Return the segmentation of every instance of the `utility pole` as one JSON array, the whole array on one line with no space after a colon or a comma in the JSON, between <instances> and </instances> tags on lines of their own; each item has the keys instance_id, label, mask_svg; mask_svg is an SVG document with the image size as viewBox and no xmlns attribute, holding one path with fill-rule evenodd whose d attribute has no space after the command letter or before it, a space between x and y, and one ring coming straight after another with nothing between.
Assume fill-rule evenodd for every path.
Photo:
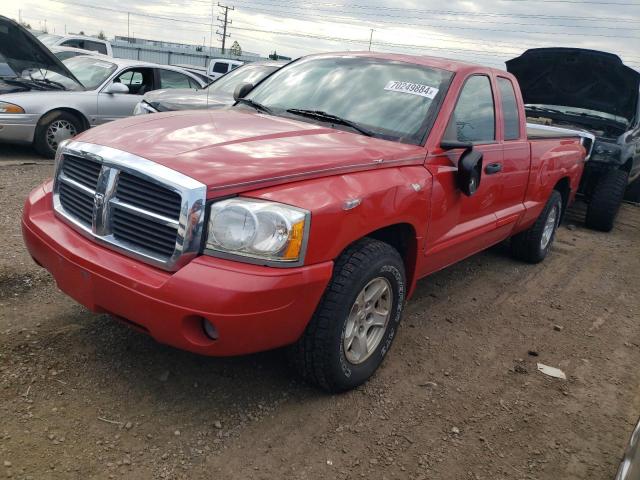
<instances>
[{"instance_id":1,"label":"utility pole","mask_svg":"<svg viewBox=\"0 0 640 480\"><path fill-rule=\"evenodd\" d=\"M369 51L371 51L372 44L372 40L374 29L369 29L371 30L370 34L369 47Z\"/></svg>"},{"instance_id":2,"label":"utility pole","mask_svg":"<svg viewBox=\"0 0 640 480\"><path fill-rule=\"evenodd\" d=\"M219 7L223 10L224 16L223 18L217 17L218 22L222 22L218 26L222 28L222 32L216 31L217 35L221 36L222 46L221 44L222 50L222 54L225 55L225 48L226 38L230 37L230 34L227 34L227 26L233 23L228 17L229 10L233 11L236 7L231 7L218 3L218 7Z\"/></svg>"},{"instance_id":3,"label":"utility pole","mask_svg":"<svg viewBox=\"0 0 640 480\"><path fill-rule=\"evenodd\" d=\"M22 23L21 8L20 10L19 8L19 24L23 24Z\"/></svg>"},{"instance_id":4,"label":"utility pole","mask_svg":"<svg viewBox=\"0 0 640 480\"><path fill-rule=\"evenodd\" d=\"M129 43L131 42L130 35L130 12L127 12L127 42Z\"/></svg>"}]
</instances>

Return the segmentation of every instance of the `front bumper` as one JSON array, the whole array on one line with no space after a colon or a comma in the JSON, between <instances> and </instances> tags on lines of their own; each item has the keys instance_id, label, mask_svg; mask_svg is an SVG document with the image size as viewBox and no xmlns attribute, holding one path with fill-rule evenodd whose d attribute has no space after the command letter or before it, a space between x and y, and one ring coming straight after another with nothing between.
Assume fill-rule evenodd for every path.
<instances>
[{"instance_id":1,"label":"front bumper","mask_svg":"<svg viewBox=\"0 0 640 480\"><path fill-rule=\"evenodd\" d=\"M239 263L206 256L198 257L175 273L165 272L95 244L69 227L55 216L52 206L50 181L34 190L26 201L22 221L23 239L34 260L50 272L61 290L94 312L108 313L126 320L137 328L146 332L159 342L204 355L221 356L245 354L271 349L293 343L299 338L312 315L331 277L334 262L289 269L280 269ZM208 319L216 328L220 337L214 341L204 334L202 319Z\"/></svg>"},{"instance_id":2,"label":"front bumper","mask_svg":"<svg viewBox=\"0 0 640 480\"><path fill-rule=\"evenodd\" d=\"M32 143L34 138L36 127L40 115L28 114L0 114L0 142L13 143Z\"/></svg>"}]
</instances>

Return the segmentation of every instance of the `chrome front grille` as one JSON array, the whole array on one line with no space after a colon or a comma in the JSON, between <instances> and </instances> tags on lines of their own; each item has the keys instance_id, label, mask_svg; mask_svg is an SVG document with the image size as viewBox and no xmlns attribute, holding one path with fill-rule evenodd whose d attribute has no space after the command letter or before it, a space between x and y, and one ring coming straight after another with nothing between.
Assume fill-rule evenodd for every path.
<instances>
[{"instance_id":1,"label":"chrome front grille","mask_svg":"<svg viewBox=\"0 0 640 480\"><path fill-rule=\"evenodd\" d=\"M53 200L57 214L82 233L109 247L167 270L176 270L199 252L203 229L206 186L180 173L146 159L116 149L80 142L71 142L58 151Z\"/></svg>"}]
</instances>

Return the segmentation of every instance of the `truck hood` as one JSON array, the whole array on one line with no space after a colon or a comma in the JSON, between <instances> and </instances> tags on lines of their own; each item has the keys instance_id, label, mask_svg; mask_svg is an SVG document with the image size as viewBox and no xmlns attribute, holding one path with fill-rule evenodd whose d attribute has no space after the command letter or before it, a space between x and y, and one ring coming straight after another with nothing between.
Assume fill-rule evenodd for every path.
<instances>
[{"instance_id":1,"label":"truck hood","mask_svg":"<svg viewBox=\"0 0 640 480\"><path fill-rule=\"evenodd\" d=\"M525 104L541 104L563 106L593 110L623 117L630 121L636 116L640 86L640 73L624 65L619 57L611 53L573 48L541 48L528 50L520 56L506 62L507 70L516 77L520 85Z\"/></svg>"},{"instance_id":2,"label":"truck hood","mask_svg":"<svg viewBox=\"0 0 640 480\"><path fill-rule=\"evenodd\" d=\"M25 70L35 69L48 70L64 76L74 81L84 89L82 85L60 60L41 42L26 29L13 20L0 15L0 62L4 63L20 77Z\"/></svg>"},{"instance_id":3,"label":"truck hood","mask_svg":"<svg viewBox=\"0 0 640 480\"><path fill-rule=\"evenodd\" d=\"M161 113L127 118L88 130L74 139L80 141L115 148L146 158L187 175L207 185L211 196L235 193L265 186L348 172L408 164L423 164L426 152L422 147L383 140L305 122L232 108L217 110Z\"/></svg>"},{"instance_id":4,"label":"truck hood","mask_svg":"<svg viewBox=\"0 0 640 480\"><path fill-rule=\"evenodd\" d=\"M163 112L168 111L213 108L218 108L232 105L234 101L232 96L216 95L210 94L207 98L207 89L202 89L198 90L192 89L171 89L169 90L156 90L146 93L143 99L157 110Z\"/></svg>"}]
</instances>

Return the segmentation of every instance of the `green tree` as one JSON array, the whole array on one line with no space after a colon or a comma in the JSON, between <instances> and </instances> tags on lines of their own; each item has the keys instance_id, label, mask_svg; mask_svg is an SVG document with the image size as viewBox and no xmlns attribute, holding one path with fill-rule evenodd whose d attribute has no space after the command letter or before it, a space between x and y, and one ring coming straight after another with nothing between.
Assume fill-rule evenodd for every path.
<instances>
[{"instance_id":1,"label":"green tree","mask_svg":"<svg viewBox=\"0 0 640 480\"><path fill-rule=\"evenodd\" d=\"M234 42L230 50L231 54L235 56L241 56L242 54L242 49L240 45L237 41L234 41Z\"/></svg>"},{"instance_id":2,"label":"green tree","mask_svg":"<svg viewBox=\"0 0 640 480\"><path fill-rule=\"evenodd\" d=\"M107 38L104 32L104 31L101 30L98 35L97 38L101 39L102 40L106 40Z\"/></svg>"}]
</instances>

